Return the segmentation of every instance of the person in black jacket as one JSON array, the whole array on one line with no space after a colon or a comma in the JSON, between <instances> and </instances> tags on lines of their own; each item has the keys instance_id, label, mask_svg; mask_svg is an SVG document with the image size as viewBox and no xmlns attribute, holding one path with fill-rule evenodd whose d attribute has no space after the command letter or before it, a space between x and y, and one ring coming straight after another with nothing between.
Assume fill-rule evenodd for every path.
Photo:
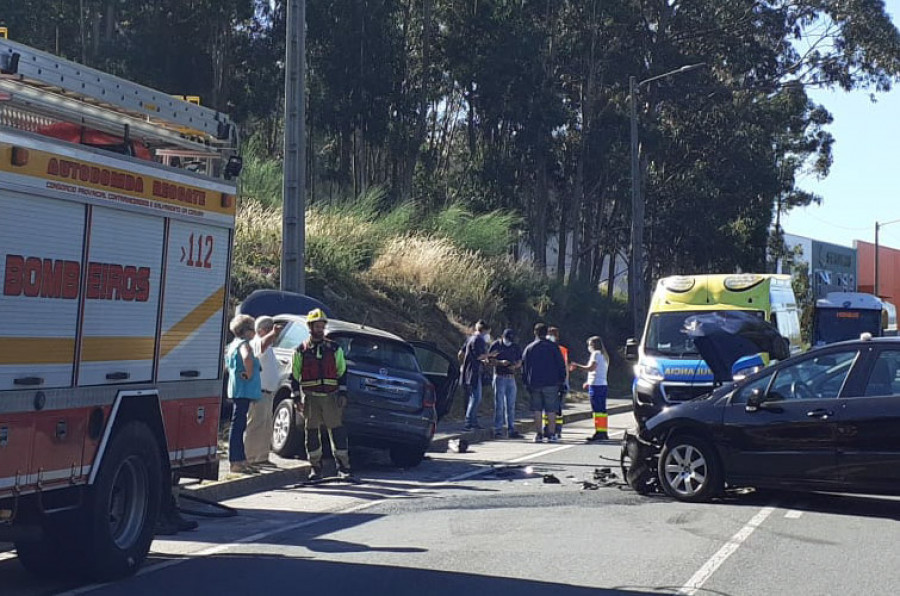
<instances>
[{"instance_id":1,"label":"person in black jacket","mask_svg":"<svg viewBox=\"0 0 900 596\"><path fill-rule=\"evenodd\" d=\"M535 340L526 347L523 356L523 380L530 396L536 431L534 442L539 443L543 441L542 416L545 411L548 415L547 439L553 444L559 440L556 436L556 414L559 404L561 389L565 384L567 373L562 354L557 345L547 339L548 326L542 322L534 326Z\"/></svg>"},{"instance_id":2,"label":"person in black jacket","mask_svg":"<svg viewBox=\"0 0 900 596\"><path fill-rule=\"evenodd\" d=\"M459 352L458 357L461 363L460 374L460 382L467 397L467 404L464 430L469 431L482 428L478 422L478 409L482 399L482 381L484 364L488 362L492 355L488 351L488 345L487 340L490 327L485 321L479 320L474 326L473 331Z\"/></svg>"}]
</instances>

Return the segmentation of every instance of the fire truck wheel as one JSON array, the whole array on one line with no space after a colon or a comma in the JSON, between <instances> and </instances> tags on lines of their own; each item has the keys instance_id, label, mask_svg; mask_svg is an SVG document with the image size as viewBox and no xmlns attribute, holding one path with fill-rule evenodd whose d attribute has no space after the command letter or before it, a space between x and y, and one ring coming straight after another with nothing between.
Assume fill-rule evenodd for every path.
<instances>
[{"instance_id":1,"label":"fire truck wheel","mask_svg":"<svg viewBox=\"0 0 900 596\"><path fill-rule=\"evenodd\" d=\"M104 456L94 485L88 495L84 511L81 551L86 557L84 573L94 581L107 581L133 574L147 555L153 538L164 486L160 450L154 435L144 423L130 422L116 433Z\"/></svg>"},{"instance_id":2,"label":"fire truck wheel","mask_svg":"<svg viewBox=\"0 0 900 596\"><path fill-rule=\"evenodd\" d=\"M71 523L71 516L68 512L52 516L44 521L42 529L43 533L41 539L37 541L24 541L15 543L18 559L24 568L33 575L40 578L62 579L71 577L76 571L76 567L72 557L73 550L71 546L73 542L71 532L65 531Z\"/></svg>"},{"instance_id":3,"label":"fire truck wheel","mask_svg":"<svg viewBox=\"0 0 900 596\"><path fill-rule=\"evenodd\" d=\"M292 399L286 398L279 402L275 409L273 417L272 446L273 452L282 457L287 458L296 457L305 458L305 435L300 418L297 413Z\"/></svg>"}]
</instances>

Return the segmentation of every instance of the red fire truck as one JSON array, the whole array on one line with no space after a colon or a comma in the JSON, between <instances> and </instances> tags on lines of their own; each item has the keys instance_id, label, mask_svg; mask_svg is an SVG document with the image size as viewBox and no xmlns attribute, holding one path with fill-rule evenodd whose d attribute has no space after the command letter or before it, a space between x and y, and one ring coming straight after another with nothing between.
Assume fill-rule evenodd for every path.
<instances>
[{"instance_id":1,"label":"red fire truck","mask_svg":"<svg viewBox=\"0 0 900 596\"><path fill-rule=\"evenodd\" d=\"M147 555L160 509L168 503L173 477L216 479L223 343L235 212L235 179L240 171L236 128L226 115L0 38L0 356L0 542L15 542L19 560L30 570L43 575L77 572L97 581L131 574Z\"/></svg>"}]
</instances>

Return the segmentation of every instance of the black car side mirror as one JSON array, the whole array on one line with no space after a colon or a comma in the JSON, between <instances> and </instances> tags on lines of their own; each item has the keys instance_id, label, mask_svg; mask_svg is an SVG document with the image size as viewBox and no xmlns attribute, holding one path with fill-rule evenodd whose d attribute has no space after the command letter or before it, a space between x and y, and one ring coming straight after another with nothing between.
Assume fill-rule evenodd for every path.
<instances>
[{"instance_id":1,"label":"black car side mirror","mask_svg":"<svg viewBox=\"0 0 900 596\"><path fill-rule=\"evenodd\" d=\"M745 410L748 412L757 412L765 400L765 395L762 390L757 388L758 389L753 389L747 399Z\"/></svg>"},{"instance_id":2,"label":"black car side mirror","mask_svg":"<svg viewBox=\"0 0 900 596\"><path fill-rule=\"evenodd\" d=\"M637 341L633 338L629 338L626 342L625 351L625 359L630 362L636 361L638 358L638 345Z\"/></svg>"}]
</instances>

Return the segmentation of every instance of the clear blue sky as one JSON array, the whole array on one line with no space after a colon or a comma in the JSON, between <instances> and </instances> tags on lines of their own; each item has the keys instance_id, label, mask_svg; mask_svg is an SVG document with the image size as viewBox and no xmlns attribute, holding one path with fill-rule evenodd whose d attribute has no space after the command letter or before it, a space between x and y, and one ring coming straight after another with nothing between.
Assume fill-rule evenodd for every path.
<instances>
[{"instance_id":1,"label":"clear blue sky","mask_svg":"<svg viewBox=\"0 0 900 596\"><path fill-rule=\"evenodd\" d=\"M796 209L782 218L782 226L787 233L850 246L855 239L873 242L875 220L883 222L900 218L900 83L891 92L876 95L877 103L871 103L869 91L861 90L849 93L838 91L813 91L811 97L826 107L835 118L829 129L835 138L831 172L823 181L809 175L800 181L800 186L823 197L822 205ZM881 228L879 243L900 249L900 222ZM885 0L886 10L900 28L900 0Z\"/></svg>"}]
</instances>

